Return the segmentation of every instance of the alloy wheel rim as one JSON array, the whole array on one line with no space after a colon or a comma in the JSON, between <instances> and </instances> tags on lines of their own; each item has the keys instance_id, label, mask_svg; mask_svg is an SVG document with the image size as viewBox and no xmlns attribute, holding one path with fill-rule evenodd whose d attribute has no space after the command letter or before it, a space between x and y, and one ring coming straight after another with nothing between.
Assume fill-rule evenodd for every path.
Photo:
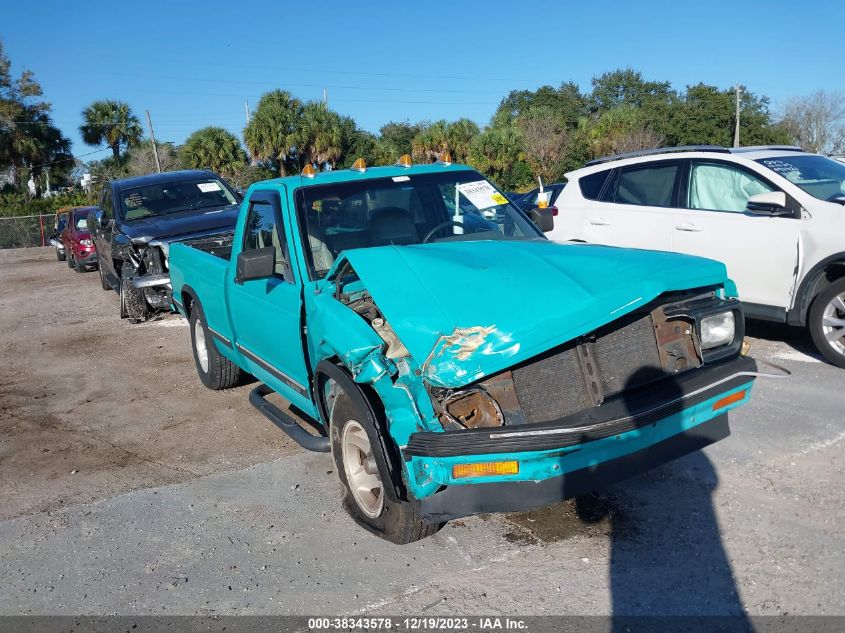
<instances>
[{"instance_id":1,"label":"alloy wheel rim","mask_svg":"<svg viewBox=\"0 0 845 633\"><path fill-rule=\"evenodd\" d=\"M341 442L341 446L344 469L349 488L359 508L370 518L376 518L381 514L384 506L383 486L379 475L371 444L364 428L356 420L350 420L344 427Z\"/></svg>"},{"instance_id":2,"label":"alloy wheel rim","mask_svg":"<svg viewBox=\"0 0 845 633\"><path fill-rule=\"evenodd\" d=\"M825 307L822 317L822 331L825 338L829 345L839 354L845 355L845 293L841 293L833 298Z\"/></svg>"},{"instance_id":3,"label":"alloy wheel rim","mask_svg":"<svg viewBox=\"0 0 845 633\"><path fill-rule=\"evenodd\" d=\"M196 320L194 327L194 332L195 348L198 360L204 374L207 373L209 364L208 357L208 352L204 330L199 320Z\"/></svg>"}]
</instances>

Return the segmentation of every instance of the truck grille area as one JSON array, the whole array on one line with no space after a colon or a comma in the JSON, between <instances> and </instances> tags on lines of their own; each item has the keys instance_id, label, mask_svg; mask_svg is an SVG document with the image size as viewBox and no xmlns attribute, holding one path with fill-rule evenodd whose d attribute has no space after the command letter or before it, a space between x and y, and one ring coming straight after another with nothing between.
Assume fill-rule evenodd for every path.
<instances>
[{"instance_id":1,"label":"truck grille area","mask_svg":"<svg viewBox=\"0 0 845 633\"><path fill-rule=\"evenodd\" d=\"M675 325L668 323L669 329L673 334L667 345L666 335L661 334L663 346L658 343L658 330L665 333L667 324L661 308L649 314L634 316L614 324L612 329L600 331L576 344L571 344L528 362L512 370L512 378L515 392L525 418L519 422L530 423L548 422L600 404L605 398L649 383L659 379L700 365L699 357L692 358L695 348L690 327L684 323ZM674 365L679 354L685 354L682 366Z\"/></svg>"}]
</instances>

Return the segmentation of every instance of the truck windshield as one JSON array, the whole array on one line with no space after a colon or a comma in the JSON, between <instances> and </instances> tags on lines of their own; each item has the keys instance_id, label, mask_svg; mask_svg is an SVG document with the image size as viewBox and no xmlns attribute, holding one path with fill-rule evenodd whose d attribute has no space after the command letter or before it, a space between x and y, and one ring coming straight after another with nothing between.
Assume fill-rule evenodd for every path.
<instances>
[{"instance_id":1,"label":"truck windshield","mask_svg":"<svg viewBox=\"0 0 845 633\"><path fill-rule=\"evenodd\" d=\"M152 184L125 190L119 194L124 220L130 221L152 216L159 216L186 211L208 209L237 204L237 199L221 180L213 178L201 178Z\"/></svg>"},{"instance_id":2,"label":"truck windshield","mask_svg":"<svg viewBox=\"0 0 845 633\"><path fill-rule=\"evenodd\" d=\"M314 275L318 278L324 276L339 253L348 249L390 245L406 245L437 241L458 240L544 239L543 235L521 211L511 204L497 188L477 172L467 170L433 174L414 174L377 179L305 187L297 191L297 206L305 244L309 247Z\"/></svg>"},{"instance_id":3,"label":"truck windshield","mask_svg":"<svg viewBox=\"0 0 845 633\"><path fill-rule=\"evenodd\" d=\"M823 200L831 200L845 195L845 164L839 162L823 156L813 155L789 155L772 158L759 159L757 162L774 171L816 198Z\"/></svg>"}]
</instances>

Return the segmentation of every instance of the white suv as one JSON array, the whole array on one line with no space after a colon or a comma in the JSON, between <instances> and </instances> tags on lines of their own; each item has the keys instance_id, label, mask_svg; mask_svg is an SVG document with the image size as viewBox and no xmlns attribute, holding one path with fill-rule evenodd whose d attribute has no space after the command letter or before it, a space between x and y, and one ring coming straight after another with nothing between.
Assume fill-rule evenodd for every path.
<instances>
[{"instance_id":1,"label":"white suv","mask_svg":"<svg viewBox=\"0 0 845 633\"><path fill-rule=\"evenodd\" d=\"M817 348L830 362L845 368L845 164L824 156L806 153L795 147L752 147L728 149L714 146L695 146L646 151L591 161L586 167L567 174L568 183L555 203L559 211L550 238L560 241L575 241L694 254L723 261L736 285L748 317L808 327Z\"/></svg>"}]
</instances>

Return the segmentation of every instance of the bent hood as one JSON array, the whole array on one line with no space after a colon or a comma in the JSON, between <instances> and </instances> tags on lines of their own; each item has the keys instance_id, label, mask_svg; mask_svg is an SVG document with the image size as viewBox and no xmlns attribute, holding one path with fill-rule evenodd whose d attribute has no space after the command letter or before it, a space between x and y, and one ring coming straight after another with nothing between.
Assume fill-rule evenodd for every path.
<instances>
[{"instance_id":1,"label":"bent hood","mask_svg":"<svg viewBox=\"0 0 845 633\"><path fill-rule=\"evenodd\" d=\"M165 239L185 235L231 229L233 231L237 220L240 206L230 205L224 207L188 212L182 212L159 216L153 216L123 222L121 229L135 244L144 244L154 239Z\"/></svg>"},{"instance_id":2,"label":"bent hood","mask_svg":"<svg viewBox=\"0 0 845 633\"><path fill-rule=\"evenodd\" d=\"M560 244L543 240L515 241L446 242L424 245L375 247L347 251L335 264L335 269L347 258L388 322L423 371L423 377L432 384L445 387L459 387L493 374L598 328L653 300L661 293L722 284L727 280L725 265L712 260L678 254L578 244Z\"/></svg>"}]
</instances>

